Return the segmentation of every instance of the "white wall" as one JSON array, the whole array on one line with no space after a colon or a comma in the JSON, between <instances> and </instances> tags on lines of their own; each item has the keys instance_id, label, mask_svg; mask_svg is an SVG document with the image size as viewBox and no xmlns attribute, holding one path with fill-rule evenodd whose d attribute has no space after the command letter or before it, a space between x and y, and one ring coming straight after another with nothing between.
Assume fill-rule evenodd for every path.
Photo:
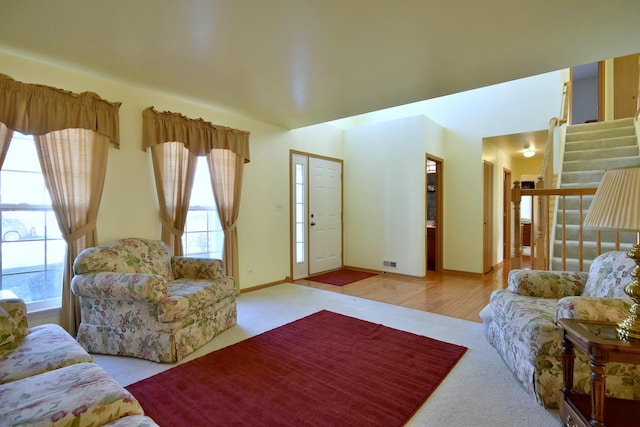
<instances>
[{"instance_id":1,"label":"white wall","mask_svg":"<svg viewBox=\"0 0 640 427\"><path fill-rule=\"evenodd\" d=\"M425 153L442 155L442 127L423 116L407 118L350 128L345 131L344 153L345 247L345 264L365 268L388 271L422 277L425 273ZM397 261L397 268L383 267L383 260Z\"/></svg>"},{"instance_id":2,"label":"white wall","mask_svg":"<svg viewBox=\"0 0 640 427\"><path fill-rule=\"evenodd\" d=\"M154 106L157 110L178 112L192 118L202 118L212 123L250 131L251 162L246 165L238 227L239 239L240 285L245 288L284 280L289 273L289 150L294 149L342 159L342 130L331 125L321 125L290 131L233 114L220 108L200 104L165 93L161 93L80 71L61 67L0 52L0 72L22 82L43 84L76 92L93 91L111 102L123 102L119 112L121 149L110 148L105 186L98 221L98 240L102 242L129 236L159 238L161 227L150 156L141 150L142 112L147 106Z\"/></svg>"},{"instance_id":3,"label":"white wall","mask_svg":"<svg viewBox=\"0 0 640 427\"><path fill-rule=\"evenodd\" d=\"M562 70L451 95L366 114L360 116L334 122L338 126L348 128L357 125L378 123L404 117L424 115L444 128L444 222L444 269L449 270L482 273L482 161L482 138L487 137L547 129L549 120L559 114L562 94L562 88L568 73ZM494 202L502 199L501 177L502 168L496 165L494 169ZM494 221L494 247L502 244L502 235L496 235L501 225ZM502 211L494 211L494 220L501 217ZM498 258L498 250L494 248L494 263ZM495 179L499 172L501 178Z\"/></svg>"},{"instance_id":4,"label":"white wall","mask_svg":"<svg viewBox=\"0 0 640 427\"><path fill-rule=\"evenodd\" d=\"M0 72L26 83L44 84L76 92L93 91L109 101L123 103L120 112L121 150L110 149L106 181L98 222L98 238L102 242L126 236L157 238L161 234L150 156L140 149L143 110L150 105L161 111L171 111L250 132L251 163L246 165L238 227L241 289L283 280L289 273L289 149L345 159L345 192L350 201L345 201L345 264L380 269L381 259L397 260L401 269L408 274L422 275L424 258L424 152L444 158L444 269L481 273L482 266L482 137L546 129L550 117L558 114L563 73L552 73L399 107L328 124L314 126L291 131L243 117L213 105L204 105L163 92L155 91L97 75L0 52ZM377 128L380 135L365 129L346 133L370 135L377 149L373 150L362 140L343 145L343 127L381 124ZM366 212L374 212L377 222L390 220L379 226L384 232L375 243L357 222L367 221ZM369 179L375 180L382 193L376 195ZM369 205L360 201L363 195L377 203ZM417 194L405 182L416 182ZM403 142L393 138L399 134L407 135ZM366 261L362 250L374 252Z\"/></svg>"},{"instance_id":5,"label":"white wall","mask_svg":"<svg viewBox=\"0 0 640 427\"><path fill-rule=\"evenodd\" d=\"M493 227L493 242L492 259L494 265L509 257L510 253L505 254L503 242L506 230L503 229L503 218L502 213L505 194L504 193L503 176L505 169L513 172L513 160L510 155L499 149L495 144L485 141L483 144L483 152L482 154L483 160L493 164L493 212L494 210L492 229ZM519 178L512 176L512 181ZM509 212L512 212L510 205Z\"/></svg>"}]
</instances>

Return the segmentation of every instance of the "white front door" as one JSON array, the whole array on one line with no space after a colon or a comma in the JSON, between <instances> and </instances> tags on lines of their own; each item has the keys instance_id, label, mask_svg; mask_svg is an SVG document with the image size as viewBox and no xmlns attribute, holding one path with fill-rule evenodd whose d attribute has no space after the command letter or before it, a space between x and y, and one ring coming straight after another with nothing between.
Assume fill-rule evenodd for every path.
<instances>
[{"instance_id":1,"label":"white front door","mask_svg":"<svg viewBox=\"0 0 640 427\"><path fill-rule=\"evenodd\" d=\"M309 274L313 274L342 267L342 165L338 162L310 157L309 162L309 267Z\"/></svg>"},{"instance_id":2,"label":"white front door","mask_svg":"<svg viewBox=\"0 0 640 427\"><path fill-rule=\"evenodd\" d=\"M342 162L318 158L292 152L291 162L292 240L292 275L294 280L313 274L342 267Z\"/></svg>"}]
</instances>

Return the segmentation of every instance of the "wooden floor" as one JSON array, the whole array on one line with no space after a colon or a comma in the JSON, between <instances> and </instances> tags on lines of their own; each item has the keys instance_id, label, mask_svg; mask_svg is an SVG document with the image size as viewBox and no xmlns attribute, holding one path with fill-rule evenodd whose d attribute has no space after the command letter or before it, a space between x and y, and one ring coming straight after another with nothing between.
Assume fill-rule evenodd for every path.
<instances>
[{"instance_id":1,"label":"wooden floor","mask_svg":"<svg viewBox=\"0 0 640 427\"><path fill-rule=\"evenodd\" d=\"M456 273L438 273L429 271L426 279L415 279L384 273L343 286L335 286L312 281L307 279L295 280L296 284L393 304L477 322L481 322L479 315L480 310L488 303L492 290L507 288L507 273L509 269L509 261L505 261L496 266L491 272L483 275Z\"/></svg>"}]
</instances>

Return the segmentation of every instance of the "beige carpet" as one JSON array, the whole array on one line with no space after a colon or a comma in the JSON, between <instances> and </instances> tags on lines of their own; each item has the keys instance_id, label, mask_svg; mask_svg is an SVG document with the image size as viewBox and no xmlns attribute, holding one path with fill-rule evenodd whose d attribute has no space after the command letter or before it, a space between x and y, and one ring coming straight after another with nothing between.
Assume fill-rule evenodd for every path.
<instances>
[{"instance_id":1,"label":"beige carpet","mask_svg":"<svg viewBox=\"0 0 640 427\"><path fill-rule=\"evenodd\" d=\"M238 301L239 323L182 361L188 361L207 353L324 309L452 343L468 347L468 351L407 425L412 426L484 426L488 427L515 426L557 427L560 423L557 413L548 411L537 404L533 398L527 395L496 352L487 342L483 334L481 324L340 294L291 284L284 284L257 291L241 294ZM175 366L130 358L96 355L96 361L124 386Z\"/></svg>"}]
</instances>

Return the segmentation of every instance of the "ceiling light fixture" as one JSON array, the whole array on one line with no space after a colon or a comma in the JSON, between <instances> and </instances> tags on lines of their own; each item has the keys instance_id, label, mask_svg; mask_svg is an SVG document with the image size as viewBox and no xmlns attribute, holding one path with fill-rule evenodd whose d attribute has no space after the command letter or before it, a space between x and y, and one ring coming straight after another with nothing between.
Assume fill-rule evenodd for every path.
<instances>
[{"instance_id":1,"label":"ceiling light fixture","mask_svg":"<svg viewBox=\"0 0 640 427\"><path fill-rule=\"evenodd\" d=\"M524 157L529 158L534 156L535 154L535 149L530 145L528 144L524 146L524 150L523 153Z\"/></svg>"}]
</instances>

